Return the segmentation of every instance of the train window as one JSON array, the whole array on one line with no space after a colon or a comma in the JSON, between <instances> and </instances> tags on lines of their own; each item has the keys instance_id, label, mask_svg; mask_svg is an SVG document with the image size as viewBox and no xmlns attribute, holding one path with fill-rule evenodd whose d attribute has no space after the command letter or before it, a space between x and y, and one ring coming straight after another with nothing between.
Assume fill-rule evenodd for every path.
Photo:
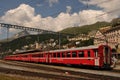
<instances>
[{"instance_id":1,"label":"train window","mask_svg":"<svg viewBox=\"0 0 120 80\"><path fill-rule=\"evenodd\" d=\"M45 57L46 53L45 54L44 52L43 57Z\"/></svg>"},{"instance_id":2,"label":"train window","mask_svg":"<svg viewBox=\"0 0 120 80\"><path fill-rule=\"evenodd\" d=\"M60 57L60 53L57 53L57 57Z\"/></svg>"},{"instance_id":3,"label":"train window","mask_svg":"<svg viewBox=\"0 0 120 80\"><path fill-rule=\"evenodd\" d=\"M38 57L43 57L43 54L39 54Z\"/></svg>"},{"instance_id":4,"label":"train window","mask_svg":"<svg viewBox=\"0 0 120 80\"><path fill-rule=\"evenodd\" d=\"M67 57L71 57L71 53L69 52L67 52Z\"/></svg>"},{"instance_id":5,"label":"train window","mask_svg":"<svg viewBox=\"0 0 120 80\"><path fill-rule=\"evenodd\" d=\"M41 57L41 54L37 54L36 58L37 57Z\"/></svg>"},{"instance_id":6,"label":"train window","mask_svg":"<svg viewBox=\"0 0 120 80\"><path fill-rule=\"evenodd\" d=\"M66 55L66 53L63 52L62 55L62 57L66 57L65 53Z\"/></svg>"},{"instance_id":7,"label":"train window","mask_svg":"<svg viewBox=\"0 0 120 80\"><path fill-rule=\"evenodd\" d=\"M25 57L27 57L27 55L22 56Z\"/></svg>"},{"instance_id":8,"label":"train window","mask_svg":"<svg viewBox=\"0 0 120 80\"><path fill-rule=\"evenodd\" d=\"M51 53L51 57L53 57L53 53Z\"/></svg>"},{"instance_id":9,"label":"train window","mask_svg":"<svg viewBox=\"0 0 120 80\"><path fill-rule=\"evenodd\" d=\"M38 57L38 55L34 54L36 55L32 55L32 57Z\"/></svg>"},{"instance_id":10,"label":"train window","mask_svg":"<svg viewBox=\"0 0 120 80\"><path fill-rule=\"evenodd\" d=\"M75 52L72 52L72 57L77 57L77 52L73 51Z\"/></svg>"},{"instance_id":11,"label":"train window","mask_svg":"<svg viewBox=\"0 0 120 80\"><path fill-rule=\"evenodd\" d=\"M105 54L108 54L109 49L107 48L109 47L105 47Z\"/></svg>"},{"instance_id":12,"label":"train window","mask_svg":"<svg viewBox=\"0 0 120 80\"><path fill-rule=\"evenodd\" d=\"M56 57L56 53L53 53L53 57Z\"/></svg>"},{"instance_id":13,"label":"train window","mask_svg":"<svg viewBox=\"0 0 120 80\"><path fill-rule=\"evenodd\" d=\"M43 57L43 54L41 54L41 57Z\"/></svg>"},{"instance_id":14,"label":"train window","mask_svg":"<svg viewBox=\"0 0 120 80\"><path fill-rule=\"evenodd\" d=\"M84 57L84 51L79 51L78 54L79 57Z\"/></svg>"},{"instance_id":15,"label":"train window","mask_svg":"<svg viewBox=\"0 0 120 80\"><path fill-rule=\"evenodd\" d=\"M90 51L88 51L88 57L90 57Z\"/></svg>"}]
</instances>

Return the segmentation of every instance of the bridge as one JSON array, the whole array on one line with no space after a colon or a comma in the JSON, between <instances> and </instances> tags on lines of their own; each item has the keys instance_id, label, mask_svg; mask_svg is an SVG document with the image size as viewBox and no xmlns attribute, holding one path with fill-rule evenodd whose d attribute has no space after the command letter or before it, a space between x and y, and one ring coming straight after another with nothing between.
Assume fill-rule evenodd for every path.
<instances>
[{"instance_id":1,"label":"bridge","mask_svg":"<svg viewBox=\"0 0 120 80\"><path fill-rule=\"evenodd\" d=\"M35 28L26 27L17 25L8 24L4 23L0 23L0 26L3 27L7 28L8 29L8 33L10 28L25 30L28 31L32 31L40 33L49 33L53 34L57 33L57 32L46 30Z\"/></svg>"},{"instance_id":2,"label":"bridge","mask_svg":"<svg viewBox=\"0 0 120 80\"><path fill-rule=\"evenodd\" d=\"M8 41L9 34L9 30L10 28L19 29L27 31L31 31L38 32L38 34L46 33L49 34L58 34L59 38L58 40L59 42L59 49L60 47L60 34L61 33L57 32L46 30L36 28L32 28L23 26L16 25L3 23L0 23L0 27L4 27L7 28L7 39ZM39 35L38 37L38 42L39 40Z\"/></svg>"}]
</instances>

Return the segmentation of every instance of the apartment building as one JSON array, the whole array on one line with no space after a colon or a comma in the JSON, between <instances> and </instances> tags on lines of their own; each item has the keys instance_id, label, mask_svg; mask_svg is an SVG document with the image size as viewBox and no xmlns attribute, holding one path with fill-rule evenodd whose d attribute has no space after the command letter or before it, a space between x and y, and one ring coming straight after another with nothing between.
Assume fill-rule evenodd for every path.
<instances>
[{"instance_id":1,"label":"apartment building","mask_svg":"<svg viewBox=\"0 0 120 80\"><path fill-rule=\"evenodd\" d=\"M88 36L84 34L81 34L72 38L67 39L70 41L77 41L82 40L80 41L89 40L89 37Z\"/></svg>"},{"instance_id":2,"label":"apartment building","mask_svg":"<svg viewBox=\"0 0 120 80\"><path fill-rule=\"evenodd\" d=\"M94 45L107 44L111 46L113 48L118 48L119 52L120 50L119 51L120 47L120 25L115 27L114 27L107 30L108 29L104 30L98 30L96 33L94 39L95 37L94 41Z\"/></svg>"},{"instance_id":3,"label":"apartment building","mask_svg":"<svg viewBox=\"0 0 120 80\"><path fill-rule=\"evenodd\" d=\"M120 43L120 25L118 26L117 26L109 30L104 33L106 35L106 39L107 39L109 45L113 48L119 47Z\"/></svg>"}]
</instances>

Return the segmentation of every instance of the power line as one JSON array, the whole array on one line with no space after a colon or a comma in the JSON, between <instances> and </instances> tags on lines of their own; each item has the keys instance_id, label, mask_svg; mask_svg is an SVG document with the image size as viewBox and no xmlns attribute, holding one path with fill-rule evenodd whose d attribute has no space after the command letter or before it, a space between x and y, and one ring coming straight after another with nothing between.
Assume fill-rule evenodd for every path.
<instances>
[{"instance_id":1,"label":"power line","mask_svg":"<svg viewBox=\"0 0 120 80\"><path fill-rule=\"evenodd\" d=\"M57 32L45 30L36 28L33 28L21 26L9 24L4 23L0 23L1 28L2 27L9 28L19 29L23 30L32 31L44 33L55 33Z\"/></svg>"},{"instance_id":2,"label":"power line","mask_svg":"<svg viewBox=\"0 0 120 80\"><path fill-rule=\"evenodd\" d=\"M101 1L101 2L94 4L97 5L101 4L112 1L114 0L104 0L106 1Z\"/></svg>"},{"instance_id":3,"label":"power line","mask_svg":"<svg viewBox=\"0 0 120 80\"><path fill-rule=\"evenodd\" d=\"M107 12L99 15L95 17L100 17L108 13L109 14L117 11L120 10L120 8L117 8L117 9L110 11Z\"/></svg>"}]
</instances>

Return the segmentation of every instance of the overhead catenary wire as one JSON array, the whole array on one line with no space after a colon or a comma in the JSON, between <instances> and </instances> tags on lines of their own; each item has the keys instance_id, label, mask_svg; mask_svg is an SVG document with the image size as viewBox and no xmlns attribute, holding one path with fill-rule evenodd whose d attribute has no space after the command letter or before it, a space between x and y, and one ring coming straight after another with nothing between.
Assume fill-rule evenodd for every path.
<instances>
[{"instance_id":1,"label":"overhead catenary wire","mask_svg":"<svg viewBox=\"0 0 120 80\"><path fill-rule=\"evenodd\" d=\"M95 17L99 17L102 16L106 14L110 14L119 10L120 10L120 8L119 8L112 10L105 13L101 14Z\"/></svg>"}]
</instances>

